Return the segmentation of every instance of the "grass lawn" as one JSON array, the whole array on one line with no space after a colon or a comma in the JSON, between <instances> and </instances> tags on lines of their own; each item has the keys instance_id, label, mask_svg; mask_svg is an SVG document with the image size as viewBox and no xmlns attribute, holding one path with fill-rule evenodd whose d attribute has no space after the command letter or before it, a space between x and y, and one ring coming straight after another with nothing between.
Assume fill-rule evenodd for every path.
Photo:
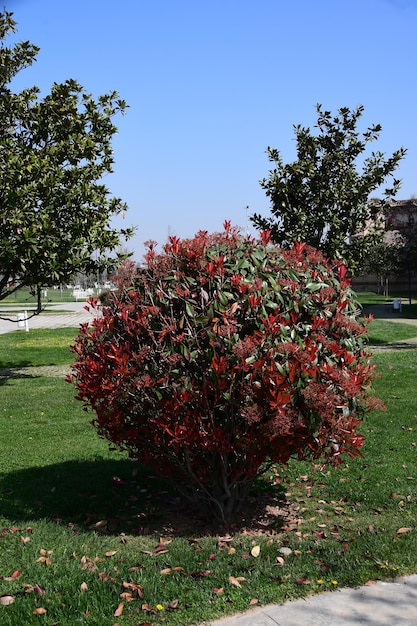
<instances>
[{"instance_id":1,"label":"grass lawn","mask_svg":"<svg viewBox=\"0 0 417 626\"><path fill-rule=\"evenodd\" d=\"M20 289L1 301L2 305L26 304L35 306L37 303L37 296L31 292L29 288L25 287ZM46 298L42 292L42 303L45 304L48 302L71 302L76 300L72 295L74 289L68 289L64 288L60 289L47 288Z\"/></svg>"},{"instance_id":2,"label":"grass lawn","mask_svg":"<svg viewBox=\"0 0 417 626\"><path fill-rule=\"evenodd\" d=\"M22 368L13 375L0 377L0 596L12 598L11 604L0 605L1 626L17 626L44 623L51 625L138 626L142 624L181 625L196 624L251 607L387 577L417 572L417 409L417 353L413 349L374 355L381 376L375 382L375 393L387 403L387 411L371 413L361 427L366 436L362 458L349 459L337 469L293 461L284 473L278 468L256 484L256 494L263 493L275 504L279 501L284 517L271 516L265 526L249 524L209 532L195 519L189 518L189 527L176 527L181 504L168 487L120 453L109 452L107 443L98 438L71 387L60 377L45 376L44 365L68 365L72 357L67 347L76 333L74 329L0 335L0 368Z\"/></svg>"},{"instance_id":3,"label":"grass lawn","mask_svg":"<svg viewBox=\"0 0 417 626\"><path fill-rule=\"evenodd\" d=\"M404 323L393 322L379 319L374 319L369 326L368 331L368 339L370 346L374 345L383 344L390 342L400 342L412 338L417 337L417 325L413 325Z\"/></svg>"},{"instance_id":4,"label":"grass lawn","mask_svg":"<svg viewBox=\"0 0 417 626\"><path fill-rule=\"evenodd\" d=\"M396 317L400 319L417 319L417 302L416 298L417 294L412 294L412 302L410 305L408 294L400 293L392 293L388 299L383 295L372 292L357 292L356 295L359 302L362 306L365 313L372 312L374 308L383 305L386 309L387 313L390 313L392 309L392 303L394 299L401 298L403 307L401 312L396 313Z\"/></svg>"}]
</instances>

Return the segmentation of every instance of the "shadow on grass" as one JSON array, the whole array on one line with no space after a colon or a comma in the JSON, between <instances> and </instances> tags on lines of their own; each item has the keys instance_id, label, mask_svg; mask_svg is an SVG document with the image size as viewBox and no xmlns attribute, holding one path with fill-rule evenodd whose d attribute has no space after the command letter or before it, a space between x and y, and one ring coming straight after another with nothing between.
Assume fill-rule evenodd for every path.
<instances>
[{"instance_id":1,"label":"shadow on grass","mask_svg":"<svg viewBox=\"0 0 417 626\"><path fill-rule=\"evenodd\" d=\"M394 310L391 303L381 304L363 305L362 311L366 316L371 314L377 319L400 319L406 323L407 320L412 320L417 319L417 304L411 304L413 305L405 304L403 300L402 311Z\"/></svg>"},{"instance_id":2,"label":"shadow on grass","mask_svg":"<svg viewBox=\"0 0 417 626\"><path fill-rule=\"evenodd\" d=\"M166 533L176 536L192 537L223 531L237 531L243 528L267 532L280 530L294 513L286 504L282 486L273 485L261 479L256 482L246 505L240 515L237 524L221 528L216 524L202 518L175 492L171 486L153 474L148 468L130 460L117 460L99 459L95 461L69 461L53 465L16 471L0 477L0 515L19 525L35 520L47 519L66 525L74 525L85 532L89 530L107 534L160 535Z\"/></svg>"},{"instance_id":3,"label":"shadow on grass","mask_svg":"<svg viewBox=\"0 0 417 626\"><path fill-rule=\"evenodd\" d=\"M13 364L13 366L4 366L0 363L0 386L8 384L10 380L23 379L33 379L43 377L54 377L65 378L66 374L70 371L70 365L64 365L46 364L44 365L34 366L30 363L24 362L23 361L18 364Z\"/></svg>"},{"instance_id":4,"label":"shadow on grass","mask_svg":"<svg viewBox=\"0 0 417 626\"><path fill-rule=\"evenodd\" d=\"M17 522L25 522L36 519L49 519L68 524L74 524L85 529L97 530L107 534L117 534L123 532L140 534L161 515L164 499L168 502L171 495L166 485L156 478L145 468L129 460L113 460L99 459L94 461L69 461L57 464L11 472L0 478L0 514Z\"/></svg>"}]
</instances>

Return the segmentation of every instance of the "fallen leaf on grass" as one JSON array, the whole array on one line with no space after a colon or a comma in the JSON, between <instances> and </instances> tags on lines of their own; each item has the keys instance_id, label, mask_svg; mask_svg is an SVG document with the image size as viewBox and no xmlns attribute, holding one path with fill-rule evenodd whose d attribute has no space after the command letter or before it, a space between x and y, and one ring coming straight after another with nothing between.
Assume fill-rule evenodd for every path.
<instances>
[{"instance_id":1,"label":"fallen leaf on grass","mask_svg":"<svg viewBox=\"0 0 417 626\"><path fill-rule=\"evenodd\" d=\"M130 602L134 600L134 599L133 595L129 592L124 592L120 594L120 598L125 602Z\"/></svg>"},{"instance_id":2,"label":"fallen leaf on grass","mask_svg":"<svg viewBox=\"0 0 417 626\"><path fill-rule=\"evenodd\" d=\"M173 609L178 609L179 601L178 599L174 599L168 603L167 608L170 609L175 610Z\"/></svg>"},{"instance_id":3,"label":"fallen leaf on grass","mask_svg":"<svg viewBox=\"0 0 417 626\"><path fill-rule=\"evenodd\" d=\"M141 609L143 611L150 612L150 613L155 615L157 614L157 610L147 604L142 604Z\"/></svg>"},{"instance_id":4,"label":"fallen leaf on grass","mask_svg":"<svg viewBox=\"0 0 417 626\"><path fill-rule=\"evenodd\" d=\"M83 592L87 591L88 589L88 585L84 582L82 582L80 586L80 590Z\"/></svg>"},{"instance_id":5,"label":"fallen leaf on grass","mask_svg":"<svg viewBox=\"0 0 417 626\"><path fill-rule=\"evenodd\" d=\"M189 575L194 578L199 578L208 576L211 574L211 570L207 569L204 570L192 572Z\"/></svg>"},{"instance_id":6,"label":"fallen leaf on grass","mask_svg":"<svg viewBox=\"0 0 417 626\"><path fill-rule=\"evenodd\" d=\"M45 563L46 567L51 565L51 561L50 556L53 552L53 550L49 550L41 549L40 551L41 557L37 558L37 562L41 562Z\"/></svg>"},{"instance_id":7,"label":"fallen leaf on grass","mask_svg":"<svg viewBox=\"0 0 417 626\"><path fill-rule=\"evenodd\" d=\"M299 585L306 584L311 584L311 581L308 579L304 577L302 577L295 580L295 584Z\"/></svg>"},{"instance_id":8,"label":"fallen leaf on grass","mask_svg":"<svg viewBox=\"0 0 417 626\"><path fill-rule=\"evenodd\" d=\"M123 586L125 589L129 589L136 593L139 598L143 598L143 591L141 585L137 583L133 582L123 582Z\"/></svg>"},{"instance_id":9,"label":"fallen leaf on grass","mask_svg":"<svg viewBox=\"0 0 417 626\"><path fill-rule=\"evenodd\" d=\"M214 588L213 591L218 595L222 595L224 593L224 589L223 587L221 588Z\"/></svg>"},{"instance_id":10,"label":"fallen leaf on grass","mask_svg":"<svg viewBox=\"0 0 417 626\"><path fill-rule=\"evenodd\" d=\"M253 606L254 605L258 604L259 600L257 598L253 598L253 600L252 598L249 604Z\"/></svg>"},{"instance_id":11,"label":"fallen leaf on grass","mask_svg":"<svg viewBox=\"0 0 417 626\"><path fill-rule=\"evenodd\" d=\"M40 587L40 585L36 584L35 583L34 590L39 594L37 595L41 595L41 596L46 594L46 590Z\"/></svg>"},{"instance_id":12,"label":"fallen leaf on grass","mask_svg":"<svg viewBox=\"0 0 417 626\"><path fill-rule=\"evenodd\" d=\"M0 605L5 606L9 605L13 603L14 603L14 597L10 595L3 595L5 596L0 596Z\"/></svg>"},{"instance_id":13,"label":"fallen leaf on grass","mask_svg":"<svg viewBox=\"0 0 417 626\"><path fill-rule=\"evenodd\" d=\"M130 572L134 572L139 570L144 569L144 566L140 564L139 565L131 567L127 570Z\"/></svg>"},{"instance_id":14,"label":"fallen leaf on grass","mask_svg":"<svg viewBox=\"0 0 417 626\"><path fill-rule=\"evenodd\" d=\"M118 551L109 551L105 553L105 556L109 558L110 557L114 556L117 552Z\"/></svg>"},{"instance_id":15,"label":"fallen leaf on grass","mask_svg":"<svg viewBox=\"0 0 417 626\"><path fill-rule=\"evenodd\" d=\"M169 567L161 570L160 569L160 574L163 575L168 575L174 572L180 572L185 570L181 567L175 567L173 568Z\"/></svg>"},{"instance_id":16,"label":"fallen leaf on grass","mask_svg":"<svg viewBox=\"0 0 417 626\"><path fill-rule=\"evenodd\" d=\"M260 547L258 544L251 549L251 555L256 558L259 556L260 552Z\"/></svg>"},{"instance_id":17,"label":"fallen leaf on grass","mask_svg":"<svg viewBox=\"0 0 417 626\"><path fill-rule=\"evenodd\" d=\"M402 534L407 533L412 531L412 528L408 527L403 527L397 530L397 534Z\"/></svg>"},{"instance_id":18,"label":"fallen leaf on grass","mask_svg":"<svg viewBox=\"0 0 417 626\"><path fill-rule=\"evenodd\" d=\"M4 577L5 582L6 581L10 581L14 580L20 576L21 574L22 573L18 570L17 570L13 572L11 576L8 577Z\"/></svg>"},{"instance_id":19,"label":"fallen leaf on grass","mask_svg":"<svg viewBox=\"0 0 417 626\"><path fill-rule=\"evenodd\" d=\"M243 577L239 577L229 576L229 582L233 585L237 587L241 588L241 584L240 583L245 581L246 579Z\"/></svg>"},{"instance_id":20,"label":"fallen leaf on grass","mask_svg":"<svg viewBox=\"0 0 417 626\"><path fill-rule=\"evenodd\" d=\"M47 609L46 609L42 607L39 607L33 610L33 612L34 615L43 615L47 613Z\"/></svg>"},{"instance_id":21,"label":"fallen leaf on grass","mask_svg":"<svg viewBox=\"0 0 417 626\"><path fill-rule=\"evenodd\" d=\"M119 604L115 612L114 611L114 616L117 617L121 616L123 612L124 608L124 604L123 602Z\"/></svg>"},{"instance_id":22,"label":"fallen leaf on grass","mask_svg":"<svg viewBox=\"0 0 417 626\"><path fill-rule=\"evenodd\" d=\"M26 543L30 542L31 538L27 536L25 537L21 536L20 538L20 542L23 544L28 544Z\"/></svg>"}]
</instances>

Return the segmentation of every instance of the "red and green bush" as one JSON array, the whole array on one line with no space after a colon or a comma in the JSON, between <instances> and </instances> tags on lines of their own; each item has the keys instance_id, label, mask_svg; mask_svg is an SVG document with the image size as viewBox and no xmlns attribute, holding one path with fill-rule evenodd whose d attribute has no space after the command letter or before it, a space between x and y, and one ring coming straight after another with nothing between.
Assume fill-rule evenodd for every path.
<instances>
[{"instance_id":1,"label":"red and green bush","mask_svg":"<svg viewBox=\"0 0 417 626\"><path fill-rule=\"evenodd\" d=\"M326 260L319 251L298 242L288 252L270 244L267 231L257 240L243 236L226 221L224 232L210 235L203 231L187 241L172 236L159 254L151 242L146 257L146 267L128 275L130 282L109 297L91 328L84 324L73 348L76 356L71 378L84 405L96 413L93 422L101 436L174 482L177 488L205 512L222 520L231 520L246 496L253 481L271 463L286 464L291 457L321 457L337 461L345 453L357 455L363 440L357 429L363 415L377 404L368 392L374 370L364 344L365 326L357 321L358 309L344 265Z\"/></svg>"}]
</instances>

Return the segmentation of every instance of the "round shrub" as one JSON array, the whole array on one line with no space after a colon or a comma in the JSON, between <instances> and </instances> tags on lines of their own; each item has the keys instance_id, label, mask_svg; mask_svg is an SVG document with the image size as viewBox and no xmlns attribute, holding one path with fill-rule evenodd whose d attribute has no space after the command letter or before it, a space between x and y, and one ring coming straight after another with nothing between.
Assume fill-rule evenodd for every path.
<instances>
[{"instance_id":1,"label":"round shrub","mask_svg":"<svg viewBox=\"0 0 417 626\"><path fill-rule=\"evenodd\" d=\"M71 379L79 392L77 397L96 413L93 422L99 434L175 483L176 487L206 513L224 521L233 518L255 478L271 463L286 464L292 455L300 459L310 456L338 460L343 453L358 454L363 438L356 431L361 417L376 404L368 392L374 370L364 344L365 325L358 322L358 308L343 264L325 259L319 251L298 242L287 252L269 243L269 233L262 232L259 239L244 237L226 221L223 233L200 232L187 241L172 236L159 254L150 242L146 258L146 267L129 276L128 284L114 293L91 327L83 326L73 349L77 356Z\"/></svg>"}]
</instances>

